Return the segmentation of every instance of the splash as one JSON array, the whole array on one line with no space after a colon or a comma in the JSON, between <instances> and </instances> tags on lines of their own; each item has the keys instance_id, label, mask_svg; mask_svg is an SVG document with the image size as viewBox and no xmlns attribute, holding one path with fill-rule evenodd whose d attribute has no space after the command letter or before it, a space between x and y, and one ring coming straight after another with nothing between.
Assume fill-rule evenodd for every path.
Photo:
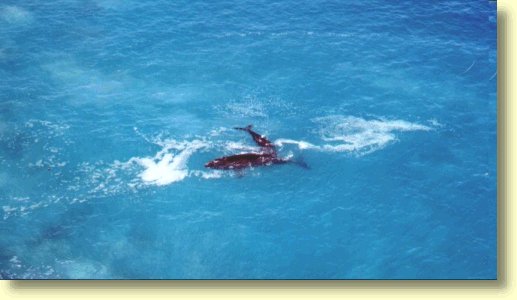
<instances>
[{"instance_id":1,"label":"splash","mask_svg":"<svg viewBox=\"0 0 517 300\"><path fill-rule=\"evenodd\" d=\"M281 147L287 144L292 144L297 145L300 150L311 149L315 149L319 150L322 148L319 146L317 146L308 142L304 141L299 141L291 139L287 139L283 138L281 139L279 139L275 140L274 144L277 146Z\"/></svg>"},{"instance_id":2,"label":"splash","mask_svg":"<svg viewBox=\"0 0 517 300\"><path fill-rule=\"evenodd\" d=\"M316 145L305 141L299 141L291 139L279 139L275 141L275 144L280 147L287 144L294 144L301 150L315 150L329 152L348 152L360 155L364 155L381 149L398 139L397 134L401 132L420 131L428 131L433 129L432 127L402 120L395 120L375 119L367 120L359 117L335 115L312 119L313 122L320 126L316 131L324 144L320 145Z\"/></svg>"},{"instance_id":3,"label":"splash","mask_svg":"<svg viewBox=\"0 0 517 300\"><path fill-rule=\"evenodd\" d=\"M160 151L153 157L133 158L129 161L135 162L145 169L138 175L144 183L161 186L166 185L183 180L190 175L187 165L188 160L194 152L202 148L207 147L207 144L199 140L195 140L191 142L176 143L175 141L171 141ZM174 148L181 149L179 153L175 154L170 153L169 151Z\"/></svg>"}]
</instances>

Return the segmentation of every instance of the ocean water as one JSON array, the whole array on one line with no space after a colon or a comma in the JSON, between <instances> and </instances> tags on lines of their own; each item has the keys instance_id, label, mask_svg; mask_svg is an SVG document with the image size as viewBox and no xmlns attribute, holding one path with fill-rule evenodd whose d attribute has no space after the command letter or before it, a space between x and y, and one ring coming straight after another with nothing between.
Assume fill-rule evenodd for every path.
<instances>
[{"instance_id":1,"label":"ocean water","mask_svg":"<svg viewBox=\"0 0 517 300\"><path fill-rule=\"evenodd\" d=\"M0 0L0 278L277 279L496 279L496 5L487 1L330 1L146 1L92 0L22 1ZM258 150L248 135L231 128L250 124L277 145L280 156L308 163L310 170L292 164L253 168L240 174L203 168L207 161L221 156Z\"/></svg>"}]
</instances>

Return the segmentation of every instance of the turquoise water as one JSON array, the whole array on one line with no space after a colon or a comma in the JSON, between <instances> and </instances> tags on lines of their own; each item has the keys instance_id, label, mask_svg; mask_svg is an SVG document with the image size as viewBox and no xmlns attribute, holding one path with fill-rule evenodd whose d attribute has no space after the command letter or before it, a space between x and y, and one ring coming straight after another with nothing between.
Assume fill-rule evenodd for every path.
<instances>
[{"instance_id":1,"label":"turquoise water","mask_svg":"<svg viewBox=\"0 0 517 300\"><path fill-rule=\"evenodd\" d=\"M18 1L0 0L0 278L17 278L326 279L494 279L496 270L496 5L485 1L429 1L415 5L410 1L215 1L211 3L199 1ZM254 168L241 174L204 169L205 162L221 156L258 150L247 134L231 128L250 124L276 144L280 156L307 162L309 171L294 164Z\"/></svg>"}]
</instances>

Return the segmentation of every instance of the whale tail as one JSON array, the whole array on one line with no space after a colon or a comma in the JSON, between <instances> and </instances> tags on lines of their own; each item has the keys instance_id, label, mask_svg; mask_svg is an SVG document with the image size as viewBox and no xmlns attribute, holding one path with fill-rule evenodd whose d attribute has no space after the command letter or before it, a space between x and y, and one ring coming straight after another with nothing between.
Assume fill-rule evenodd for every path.
<instances>
[{"instance_id":1,"label":"whale tail","mask_svg":"<svg viewBox=\"0 0 517 300\"><path fill-rule=\"evenodd\" d=\"M252 128L253 127L250 123L250 125L248 125L245 127L234 127L234 129L239 130L245 131L249 132Z\"/></svg>"}]
</instances>

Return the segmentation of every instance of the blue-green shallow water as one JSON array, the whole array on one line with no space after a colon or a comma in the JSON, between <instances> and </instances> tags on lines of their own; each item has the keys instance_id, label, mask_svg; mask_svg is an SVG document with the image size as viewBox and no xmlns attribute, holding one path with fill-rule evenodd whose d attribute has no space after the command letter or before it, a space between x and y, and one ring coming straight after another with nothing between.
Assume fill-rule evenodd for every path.
<instances>
[{"instance_id":1,"label":"blue-green shallow water","mask_svg":"<svg viewBox=\"0 0 517 300\"><path fill-rule=\"evenodd\" d=\"M415 4L411 1L216 1L212 3L197 1L0 1L0 278L77 278L398 279L494 279L496 270L496 6L485 1L431 1ZM240 175L204 169L204 163L219 156L257 150L248 136L230 128L249 124L275 142L281 155L304 160L312 169L289 165L255 168Z\"/></svg>"}]
</instances>

